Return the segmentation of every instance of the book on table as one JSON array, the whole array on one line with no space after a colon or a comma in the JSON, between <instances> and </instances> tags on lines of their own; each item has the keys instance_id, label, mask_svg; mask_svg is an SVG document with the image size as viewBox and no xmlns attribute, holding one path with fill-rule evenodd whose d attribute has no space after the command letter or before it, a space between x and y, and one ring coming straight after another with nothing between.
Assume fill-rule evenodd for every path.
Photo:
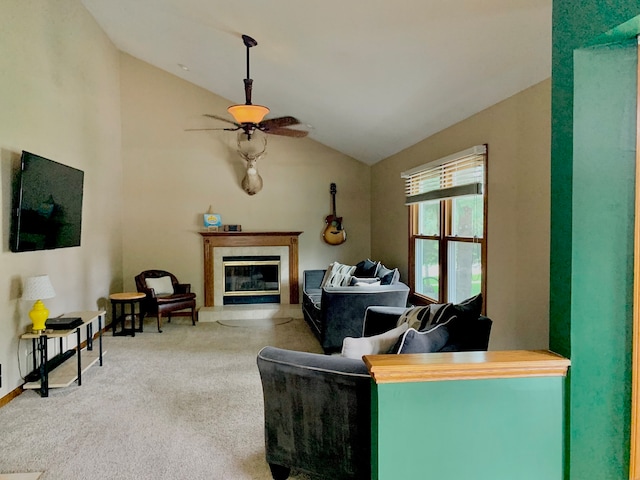
<instances>
[{"instance_id":1,"label":"book on table","mask_svg":"<svg viewBox=\"0 0 640 480\"><path fill-rule=\"evenodd\" d=\"M60 317L56 318L51 318L46 320L45 324L45 328L55 330L67 330L75 328L83 323L81 317Z\"/></svg>"}]
</instances>

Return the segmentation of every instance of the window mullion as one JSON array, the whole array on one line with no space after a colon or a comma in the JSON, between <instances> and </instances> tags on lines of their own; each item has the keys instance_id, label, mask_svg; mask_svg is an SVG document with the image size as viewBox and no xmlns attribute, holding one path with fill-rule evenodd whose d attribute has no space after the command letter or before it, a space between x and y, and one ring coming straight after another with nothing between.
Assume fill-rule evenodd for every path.
<instances>
[{"instance_id":1,"label":"window mullion","mask_svg":"<svg viewBox=\"0 0 640 480\"><path fill-rule=\"evenodd\" d=\"M439 251L439 261L440 265L439 272L439 302L444 303L447 297L447 243L446 238L449 227L450 215L448 206L450 201L448 200L441 200L440 205L441 203L440 213L441 217L440 226Z\"/></svg>"}]
</instances>

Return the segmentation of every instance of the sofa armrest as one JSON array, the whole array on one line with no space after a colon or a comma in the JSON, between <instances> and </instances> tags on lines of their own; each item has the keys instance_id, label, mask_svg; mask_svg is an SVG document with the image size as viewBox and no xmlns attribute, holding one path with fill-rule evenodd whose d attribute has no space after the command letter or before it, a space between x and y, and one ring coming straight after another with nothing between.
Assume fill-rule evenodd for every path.
<instances>
[{"instance_id":1,"label":"sofa armrest","mask_svg":"<svg viewBox=\"0 0 640 480\"><path fill-rule=\"evenodd\" d=\"M307 292L313 289L320 289L326 270L304 270L303 273L303 292Z\"/></svg>"},{"instance_id":2,"label":"sofa armrest","mask_svg":"<svg viewBox=\"0 0 640 480\"><path fill-rule=\"evenodd\" d=\"M185 283L174 284L174 292L177 293L190 293L191 289L191 284Z\"/></svg>"},{"instance_id":3,"label":"sofa armrest","mask_svg":"<svg viewBox=\"0 0 640 480\"><path fill-rule=\"evenodd\" d=\"M328 478L370 478L371 436L371 378L363 361L343 357L292 351L266 346L258 353L257 362L263 389L264 404L266 461L271 464L313 472L322 472Z\"/></svg>"},{"instance_id":4,"label":"sofa armrest","mask_svg":"<svg viewBox=\"0 0 640 480\"><path fill-rule=\"evenodd\" d=\"M142 288L138 287L138 292L140 293L144 293L147 297L147 299L151 299L156 298L155 290L153 288L143 287Z\"/></svg>"}]
</instances>

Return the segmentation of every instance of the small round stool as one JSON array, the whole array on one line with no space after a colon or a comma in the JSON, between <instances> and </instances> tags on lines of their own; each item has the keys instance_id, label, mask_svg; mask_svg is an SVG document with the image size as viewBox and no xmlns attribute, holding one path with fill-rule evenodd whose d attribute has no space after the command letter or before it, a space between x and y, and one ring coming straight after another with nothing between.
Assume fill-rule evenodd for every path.
<instances>
[{"instance_id":1,"label":"small round stool","mask_svg":"<svg viewBox=\"0 0 640 480\"><path fill-rule=\"evenodd\" d=\"M110 294L109 297L112 304L112 324L113 336L121 336L128 335L135 336L136 331L143 332L143 317L140 304L140 301L146 297L145 293L133 292L118 293ZM131 317L131 328L125 328L126 312L126 305L129 305L129 313ZM137 314L139 321L139 327L137 330L134 322ZM121 322L122 324L121 330L117 332L117 325ZM120 315L117 314L117 306L120 306ZM138 313L136 314L136 305L138 303Z\"/></svg>"}]
</instances>

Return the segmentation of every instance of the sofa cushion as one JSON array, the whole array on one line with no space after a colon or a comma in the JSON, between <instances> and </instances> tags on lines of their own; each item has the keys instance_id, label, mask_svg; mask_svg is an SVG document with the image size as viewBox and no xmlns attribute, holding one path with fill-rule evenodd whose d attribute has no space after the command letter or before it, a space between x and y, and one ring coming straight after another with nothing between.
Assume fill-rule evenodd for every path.
<instances>
[{"instance_id":1,"label":"sofa cushion","mask_svg":"<svg viewBox=\"0 0 640 480\"><path fill-rule=\"evenodd\" d=\"M156 278L146 278L145 281L147 288L154 289L155 295L172 295L174 292L174 288L170 276L163 276Z\"/></svg>"},{"instance_id":2,"label":"sofa cushion","mask_svg":"<svg viewBox=\"0 0 640 480\"><path fill-rule=\"evenodd\" d=\"M356 269L353 276L360 277L375 277L379 264L379 262L375 262L369 259L366 259L356 264Z\"/></svg>"},{"instance_id":3,"label":"sofa cushion","mask_svg":"<svg viewBox=\"0 0 640 480\"><path fill-rule=\"evenodd\" d=\"M328 286L348 286L351 277L355 271L356 267L348 265L341 264L338 262L333 262L328 267L326 271L321 284L321 288Z\"/></svg>"},{"instance_id":4,"label":"sofa cushion","mask_svg":"<svg viewBox=\"0 0 640 480\"><path fill-rule=\"evenodd\" d=\"M387 332L375 336L355 338L353 337L347 337L343 340L342 353L342 357L360 359L365 355L371 355L384 354L388 353L397 342L400 336L407 331L408 325L405 323Z\"/></svg>"},{"instance_id":5,"label":"sofa cushion","mask_svg":"<svg viewBox=\"0 0 640 480\"><path fill-rule=\"evenodd\" d=\"M400 338L390 352L399 354L422 353L427 353L438 352L446 345L449 338L448 328L443 324L439 324L426 331L418 331L413 328L409 328Z\"/></svg>"}]
</instances>

